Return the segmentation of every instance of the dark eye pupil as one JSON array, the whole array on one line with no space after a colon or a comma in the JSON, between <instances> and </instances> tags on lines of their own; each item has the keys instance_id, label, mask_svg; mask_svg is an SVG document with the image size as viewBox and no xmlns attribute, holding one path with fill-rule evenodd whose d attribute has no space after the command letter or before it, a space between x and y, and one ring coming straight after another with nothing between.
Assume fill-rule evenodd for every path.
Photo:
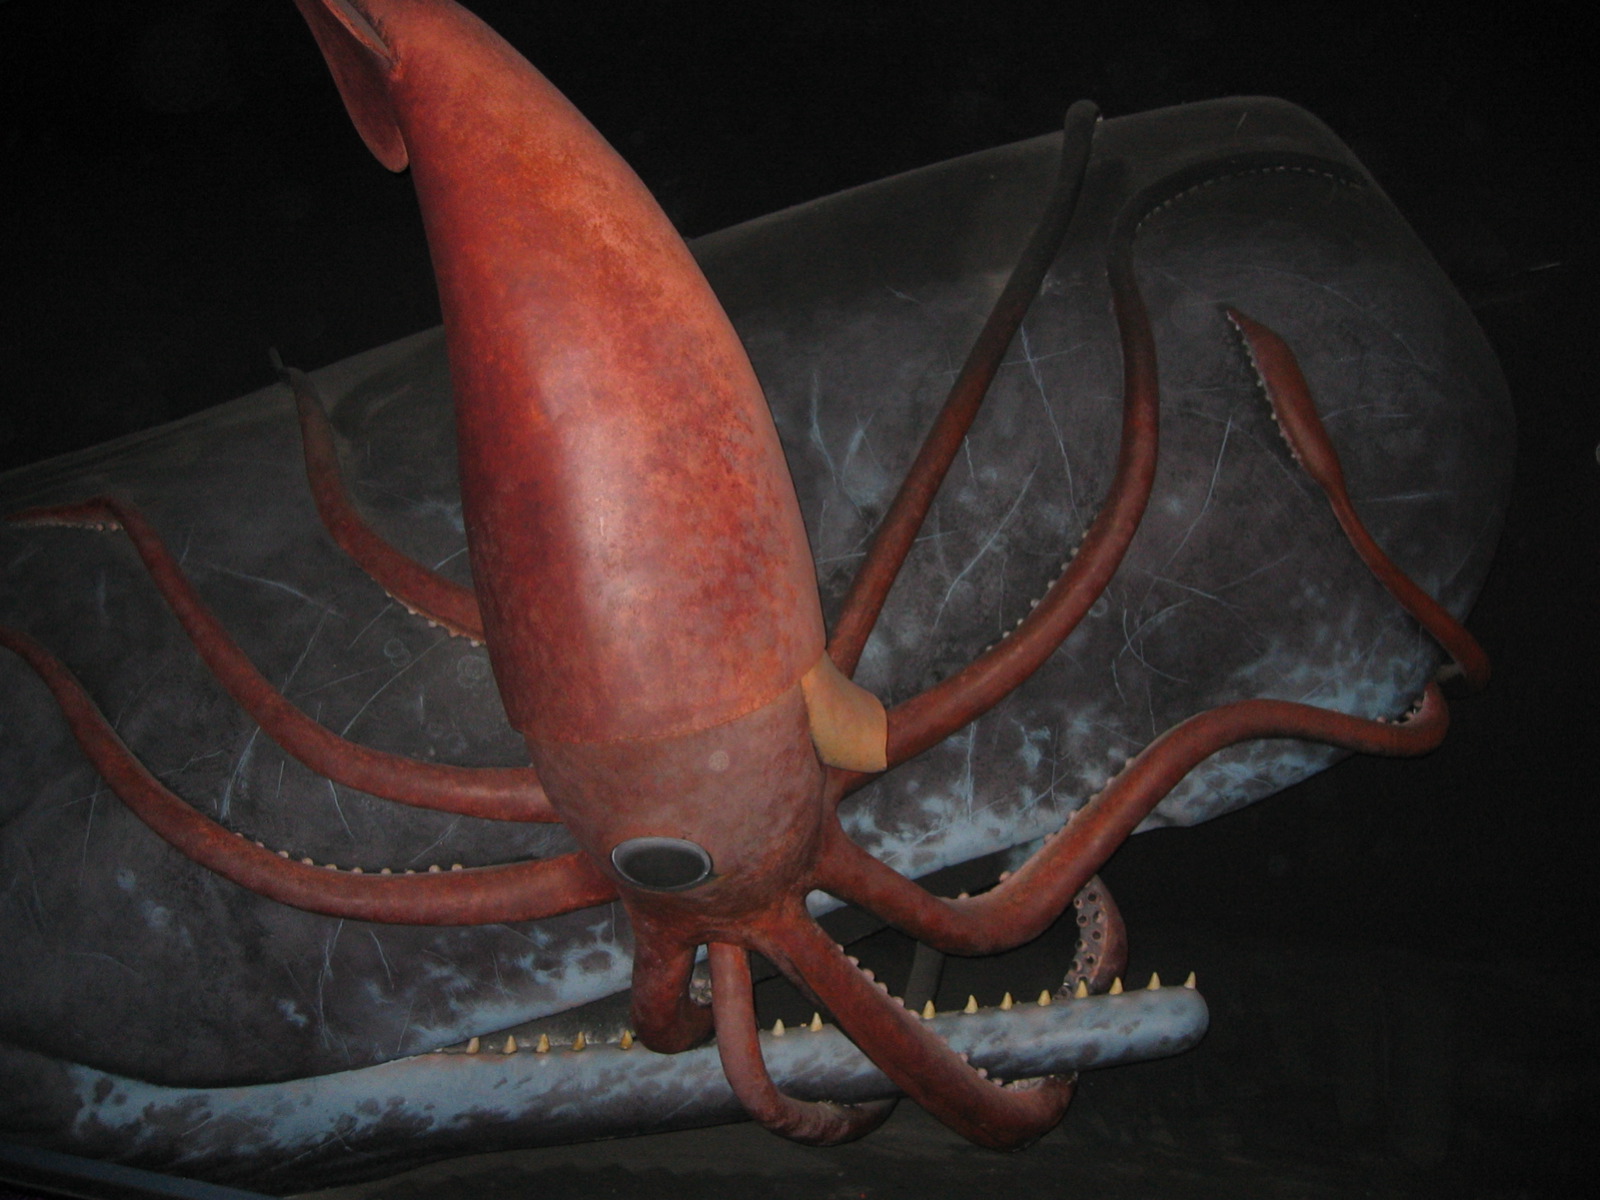
<instances>
[{"instance_id":1,"label":"dark eye pupil","mask_svg":"<svg viewBox=\"0 0 1600 1200\"><path fill-rule=\"evenodd\" d=\"M660 837L640 837L621 843L613 849L612 858L614 867L625 880L641 888L665 891L680 890L695 886L710 877L712 866L710 855L701 847L689 840Z\"/></svg>"}]
</instances>

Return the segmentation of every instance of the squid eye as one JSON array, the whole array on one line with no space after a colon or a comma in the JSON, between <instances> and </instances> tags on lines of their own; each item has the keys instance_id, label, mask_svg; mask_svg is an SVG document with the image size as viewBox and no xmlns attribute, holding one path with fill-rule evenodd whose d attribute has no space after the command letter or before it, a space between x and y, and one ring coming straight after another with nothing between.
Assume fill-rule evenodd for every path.
<instances>
[{"instance_id":1,"label":"squid eye","mask_svg":"<svg viewBox=\"0 0 1600 1200\"><path fill-rule=\"evenodd\" d=\"M615 869L628 882L645 889L660 891L676 891L694 887L711 876L712 858L702 847L689 840L661 837L639 837L620 843L613 849L611 857Z\"/></svg>"}]
</instances>

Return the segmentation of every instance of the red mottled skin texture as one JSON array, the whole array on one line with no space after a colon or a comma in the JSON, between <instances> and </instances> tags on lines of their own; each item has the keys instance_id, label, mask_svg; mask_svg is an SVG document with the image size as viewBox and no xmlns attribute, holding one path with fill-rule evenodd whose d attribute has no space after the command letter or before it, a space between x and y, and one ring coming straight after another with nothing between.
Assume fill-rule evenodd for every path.
<instances>
[{"instance_id":1,"label":"red mottled skin texture","mask_svg":"<svg viewBox=\"0 0 1600 1200\"><path fill-rule=\"evenodd\" d=\"M377 876L292 862L213 823L167 791L135 761L71 675L32 638L0 629L0 642L30 663L52 689L84 750L126 804L183 853L246 888L318 913L398 923L469 924L538 918L620 898L635 929L634 1018L640 1041L662 1052L684 1050L715 1032L728 1078L753 1117L785 1135L816 1144L849 1140L876 1125L885 1110L795 1101L772 1086L755 1039L747 952L756 950L826 1006L845 1031L915 1101L974 1143L1012 1149L1057 1123L1073 1092L1068 1078L994 1082L970 1067L825 936L803 906L813 888L862 906L939 949L970 954L1004 951L1044 931L1153 807L1208 754L1249 738L1301 738L1380 755L1421 754L1443 737L1448 716L1434 684L1405 719L1380 723L1286 701L1246 700L1195 715L1156 739L1017 871L982 896L939 899L853 845L835 817L839 799L873 773L818 751L802 682L825 650L811 553L773 423L743 348L687 250L635 175L563 97L495 33L449 0L298 0L365 141L388 167L413 171L443 304L456 398L462 492L475 592L450 584L395 552L365 526L344 492L328 427L306 378L291 371L318 508L337 542L411 610L486 643L506 711L526 740L534 768L482 770L413 764L346 743L297 712L243 657L134 508L114 498L13 515L11 521L122 528L215 673L272 738L331 778L410 805L512 819L563 821L582 850L553 860L415 876ZM1076 557L1020 628L962 671L890 711L873 761L892 768L986 712L1054 653L1112 579L1148 503L1157 458L1159 397L1153 339L1130 260L1142 199L1119 222L1108 265L1124 363L1124 419L1115 480ZM1043 218L894 503L847 599L826 652L847 678L1001 359L1071 220L1097 117L1091 105L1068 114L1060 179ZM1266 327L1232 311L1295 452L1325 489L1350 539L1380 580L1447 649L1471 684L1486 679L1488 662L1467 633L1378 550L1345 498L1335 455L1289 347ZM613 862L613 849L636 838L681 838L705 854L708 871L675 891L642 885ZM699 1003L688 986L697 948L709 946L714 1001Z\"/></svg>"}]
</instances>

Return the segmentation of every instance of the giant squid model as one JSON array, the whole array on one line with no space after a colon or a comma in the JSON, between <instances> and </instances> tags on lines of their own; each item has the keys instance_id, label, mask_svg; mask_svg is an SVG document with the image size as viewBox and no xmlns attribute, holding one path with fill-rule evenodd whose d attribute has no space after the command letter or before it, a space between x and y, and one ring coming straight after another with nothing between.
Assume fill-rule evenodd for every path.
<instances>
[{"instance_id":1,"label":"giant squid model","mask_svg":"<svg viewBox=\"0 0 1600 1200\"><path fill-rule=\"evenodd\" d=\"M45 1102L3 1127L48 1145L226 1179L325 1182L446 1153L725 1119L733 1106L785 1136L826 1145L862 1135L899 1091L967 1139L999 1149L1027 1145L1061 1120L1077 1068L1182 1048L1205 1028L1204 1004L1190 987L1124 990L1121 922L1095 872L1142 823L1191 823L1278 789L1347 751L1410 756L1433 748L1448 724L1435 668L1481 687L1488 659L1458 622L1486 569L1508 483L1509 415L1498 373L1466 311L1371 180L1322 126L1281 101L1222 101L1109 122L1078 104L1060 135L946 164L733 229L688 249L621 158L518 52L450 0L297 0L368 148L416 183L442 301L449 374L428 334L121 446L22 471L4 482L5 793L8 939L0 1072ZM897 997L817 923L842 901L948 954L989 955L1036 938L1077 899L1087 934L1063 992L972 1019ZM757 1035L750 955L756 952L816 1001L828 1027ZM536 1020L614 992L630 984L628 1026L606 1047L552 1045ZM914 879L1018 847L1014 868L950 896ZM61 525L122 531L99 543Z\"/></svg>"}]
</instances>

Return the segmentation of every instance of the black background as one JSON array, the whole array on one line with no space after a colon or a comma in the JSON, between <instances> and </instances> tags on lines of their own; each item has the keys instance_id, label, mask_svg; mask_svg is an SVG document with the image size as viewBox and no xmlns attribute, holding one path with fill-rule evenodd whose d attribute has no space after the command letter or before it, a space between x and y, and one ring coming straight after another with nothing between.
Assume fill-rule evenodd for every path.
<instances>
[{"instance_id":1,"label":"black background","mask_svg":"<svg viewBox=\"0 0 1600 1200\"><path fill-rule=\"evenodd\" d=\"M1028 5L1008 2L689 4L482 1L473 6L559 85L630 161L687 236L942 158L1049 131L1075 97L1095 98L1109 116L1236 92L1283 95L1321 116L1367 163L1472 303L1510 379L1520 423L1519 482L1499 560L1471 623L1497 662L1489 693L1460 701L1448 746L1421 763L1352 761L1278 798L1207 826L1137 838L1107 871L1133 931L1135 972L1199 970L1215 1016L1208 1042L1184 1059L1090 1078L1063 1128L1020 1157L969 1150L911 1111L858 1148L796 1152L749 1128L532 1154L461 1172L475 1194L606 1195L963 1195L989 1185L1117 1195L1553 1196L1576 1186L1597 1121L1595 867L1600 825L1588 751L1600 589L1600 424L1587 371L1597 341L1591 111L1578 35L1547 15L1530 22L1504 9L1443 16L1406 5L1189 2ZM0 0L0 470L156 424L271 383L267 349L313 368L438 322L436 301L410 185L378 168L355 137L304 27L288 1ZM948 988L998 990L1011 977L956 964ZM384 1194L445 1194L441 1176Z\"/></svg>"}]
</instances>

